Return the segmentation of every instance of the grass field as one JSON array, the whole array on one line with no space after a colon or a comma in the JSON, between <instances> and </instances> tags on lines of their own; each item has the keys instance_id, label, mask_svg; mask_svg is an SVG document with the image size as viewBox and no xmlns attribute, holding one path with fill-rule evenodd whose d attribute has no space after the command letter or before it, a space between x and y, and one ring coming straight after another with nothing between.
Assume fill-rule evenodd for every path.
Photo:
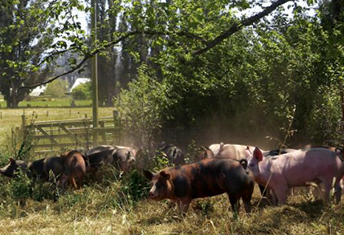
<instances>
[{"instance_id":1,"label":"grass field","mask_svg":"<svg viewBox=\"0 0 344 235\"><path fill-rule=\"evenodd\" d=\"M320 234L327 234L340 235L344 234L344 201L337 205L324 206L321 200L317 200L305 193L300 193L289 197L288 205L276 207L260 202L259 191L256 187L252 202L253 206L252 213L248 215L244 213L243 205L240 209L240 214L238 218L234 218L226 195L209 198L195 200L185 217L180 216L166 201L154 202L144 199L134 200L136 191L147 187L147 183L137 184L137 178L119 179L114 172L107 176L106 180L89 183L81 189L60 194L56 200L39 200L33 196L27 197L25 190L32 187L30 183L16 180L10 181L0 175L0 235L17 234L129 234L137 235L146 234L250 234L293 234L297 235ZM92 108L46 108L36 109L28 108L14 110L0 109L2 116L0 120L0 149L3 149L8 136L13 128L21 125L21 115L25 112L26 117L33 117L39 120L54 120L80 118L86 115L91 116ZM46 193L51 195L51 190L37 187L29 193L37 196ZM101 108L99 116L112 116L112 108ZM127 191L138 185L135 191Z\"/></svg>"},{"instance_id":2,"label":"grass field","mask_svg":"<svg viewBox=\"0 0 344 235\"><path fill-rule=\"evenodd\" d=\"M22 115L24 114L28 121L35 120L33 121L56 120L73 119L84 118L86 114L88 118L92 116L92 107L86 107L88 108L82 107L84 108L32 108L10 109L0 109L0 144L4 144L4 141L9 139L11 135L11 130L22 125ZM113 108L99 108L99 117L112 116Z\"/></svg>"},{"instance_id":3,"label":"grass field","mask_svg":"<svg viewBox=\"0 0 344 235\"><path fill-rule=\"evenodd\" d=\"M67 97L58 98L42 97L35 97L30 100L25 100L20 102L18 106L19 106L19 108L42 107L69 107L71 106L72 98L67 96ZM76 100L74 101L76 106L81 106L83 107L92 105L92 101L90 100ZM3 97L0 97L0 108L5 108L7 107L6 103L3 99Z\"/></svg>"}]
</instances>

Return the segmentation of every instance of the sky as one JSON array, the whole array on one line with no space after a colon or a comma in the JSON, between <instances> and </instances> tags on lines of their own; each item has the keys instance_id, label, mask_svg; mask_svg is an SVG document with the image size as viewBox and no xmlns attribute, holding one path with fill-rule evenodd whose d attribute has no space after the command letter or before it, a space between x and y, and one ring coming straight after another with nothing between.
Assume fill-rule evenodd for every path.
<instances>
[{"instance_id":1,"label":"sky","mask_svg":"<svg viewBox=\"0 0 344 235\"><path fill-rule=\"evenodd\" d=\"M246 15L244 16L249 17L262 11L263 9L260 7L256 7L242 11L236 13L237 16L241 16ZM80 11L74 10L74 12L78 17L83 29L87 32L89 32L88 28L87 27L87 17L85 13ZM293 14L292 12L293 8L291 6L295 3L291 2L290 2L285 4L284 3L283 8L284 8L286 13L287 13L291 18ZM312 7L310 7L308 14L311 15L315 15L316 12L315 9L318 6L316 5ZM298 0L297 3L300 6L305 7L307 6L307 2L304 0ZM265 6L269 6L274 0L272 1L264 1L267 3L263 5Z\"/></svg>"}]
</instances>

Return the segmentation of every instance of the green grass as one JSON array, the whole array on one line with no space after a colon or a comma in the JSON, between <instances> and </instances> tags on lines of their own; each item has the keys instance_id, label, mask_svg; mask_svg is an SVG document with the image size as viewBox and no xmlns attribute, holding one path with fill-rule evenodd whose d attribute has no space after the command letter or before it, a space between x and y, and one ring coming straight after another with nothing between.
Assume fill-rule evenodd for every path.
<instances>
[{"instance_id":1,"label":"green grass","mask_svg":"<svg viewBox=\"0 0 344 235\"><path fill-rule=\"evenodd\" d=\"M5 145L7 140L11 139L11 131L21 126L22 124L22 115L26 114L25 115L27 121L35 120L33 121L57 120L72 119L84 118L85 116L90 117L92 116L92 107L84 107L80 108L76 107L77 108L32 108L10 109L0 109L0 145ZM99 108L99 117L105 117L112 116L113 108Z\"/></svg>"},{"instance_id":2,"label":"green grass","mask_svg":"<svg viewBox=\"0 0 344 235\"><path fill-rule=\"evenodd\" d=\"M72 98L70 97L57 98L43 97L35 97L30 100L31 101L25 100L20 102L18 106L20 107L18 108L33 107L69 107L71 106ZM92 101L90 100L75 100L75 105L78 106L90 106L92 105ZM7 107L6 102L2 99L0 97L0 108L5 108Z\"/></svg>"}]
</instances>

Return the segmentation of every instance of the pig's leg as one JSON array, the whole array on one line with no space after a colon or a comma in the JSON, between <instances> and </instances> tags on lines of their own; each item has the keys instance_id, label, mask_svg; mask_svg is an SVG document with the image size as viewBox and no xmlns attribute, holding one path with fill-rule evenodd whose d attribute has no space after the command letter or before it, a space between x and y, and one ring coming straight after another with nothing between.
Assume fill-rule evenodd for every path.
<instances>
[{"instance_id":1,"label":"pig's leg","mask_svg":"<svg viewBox=\"0 0 344 235\"><path fill-rule=\"evenodd\" d=\"M80 174L78 178L77 184L77 188L80 189L82 187L84 176L83 174Z\"/></svg>"},{"instance_id":2,"label":"pig's leg","mask_svg":"<svg viewBox=\"0 0 344 235\"><path fill-rule=\"evenodd\" d=\"M244 205L244 206L246 213L250 213L251 209L250 207L251 207L250 203L252 195L252 193L248 193L246 194L242 197L242 198Z\"/></svg>"},{"instance_id":3,"label":"pig's leg","mask_svg":"<svg viewBox=\"0 0 344 235\"><path fill-rule=\"evenodd\" d=\"M189 205L191 201L189 200L180 200L178 203L178 208L180 213L183 214L184 214L188 211Z\"/></svg>"},{"instance_id":4,"label":"pig's leg","mask_svg":"<svg viewBox=\"0 0 344 235\"><path fill-rule=\"evenodd\" d=\"M238 198L235 196L231 196L228 194L231 206L234 213L238 213L239 211L240 206Z\"/></svg>"},{"instance_id":5,"label":"pig's leg","mask_svg":"<svg viewBox=\"0 0 344 235\"><path fill-rule=\"evenodd\" d=\"M342 189L340 183L340 179L338 179L336 178L335 186L333 187L335 187L335 191L334 194L336 199L335 203L336 201L336 204L340 203L341 198L342 194Z\"/></svg>"},{"instance_id":6,"label":"pig's leg","mask_svg":"<svg viewBox=\"0 0 344 235\"><path fill-rule=\"evenodd\" d=\"M282 205L286 204L286 193L288 189L286 186L281 186L277 188L276 187L275 191L277 198L278 202L276 202L280 205Z\"/></svg>"},{"instance_id":7,"label":"pig's leg","mask_svg":"<svg viewBox=\"0 0 344 235\"><path fill-rule=\"evenodd\" d=\"M75 176L72 176L70 179L70 183L74 188L75 189L79 188L78 187L75 179Z\"/></svg>"},{"instance_id":8,"label":"pig's leg","mask_svg":"<svg viewBox=\"0 0 344 235\"><path fill-rule=\"evenodd\" d=\"M277 206L278 203L277 198L275 191L276 190L270 189L270 193L272 197L272 202L274 206Z\"/></svg>"},{"instance_id":9,"label":"pig's leg","mask_svg":"<svg viewBox=\"0 0 344 235\"><path fill-rule=\"evenodd\" d=\"M267 191L268 189L266 187L259 184L258 184L261 194L261 196L266 197L267 197L266 193L267 195Z\"/></svg>"},{"instance_id":10,"label":"pig's leg","mask_svg":"<svg viewBox=\"0 0 344 235\"><path fill-rule=\"evenodd\" d=\"M324 185L325 190L324 193L324 197L325 203L328 203L329 201L330 196L330 192L332 188L332 181L333 181L332 177L328 178L320 178L321 181Z\"/></svg>"}]
</instances>

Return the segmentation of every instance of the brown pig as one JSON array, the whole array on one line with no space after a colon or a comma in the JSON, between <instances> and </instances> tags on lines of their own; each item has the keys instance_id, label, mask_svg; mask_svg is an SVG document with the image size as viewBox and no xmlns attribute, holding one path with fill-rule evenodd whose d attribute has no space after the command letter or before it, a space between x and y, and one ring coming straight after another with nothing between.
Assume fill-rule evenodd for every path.
<instances>
[{"instance_id":1,"label":"brown pig","mask_svg":"<svg viewBox=\"0 0 344 235\"><path fill-rule=\"evenodd\" d=\"M60 184L64 190L68 184L71 184L75 189L79 189L86 174L86 162L83 155L78 151L76 150L72 150L61 155L64 167L64 171L61 176L60 180Z\"/></svg>"},{"instance_id":2,"label":"brown pig","mask_svg":"<svg viewBox=\"0 0 344 235\"><path fill-rule=\"evenodd\" d=\"M151 181L152 186L149 193L150 198L157 201L165 199L169 199L177 204L178 208L181 213L186 213L190 204L193 199L218 195L220 194L227 193L230 201L231 206L234 212L238 212L239 206L239 199L242 198L247 213L250 212L250 202L254 187L254 181L248 174L245 169L247 165L247 161L244 159L240 161L231 159L219 158L208 158L197 162L177 167L172 167L166 168L155 174L152 173L146 170L144 172L145 176Z\"/></svg>"}]
</instances>

